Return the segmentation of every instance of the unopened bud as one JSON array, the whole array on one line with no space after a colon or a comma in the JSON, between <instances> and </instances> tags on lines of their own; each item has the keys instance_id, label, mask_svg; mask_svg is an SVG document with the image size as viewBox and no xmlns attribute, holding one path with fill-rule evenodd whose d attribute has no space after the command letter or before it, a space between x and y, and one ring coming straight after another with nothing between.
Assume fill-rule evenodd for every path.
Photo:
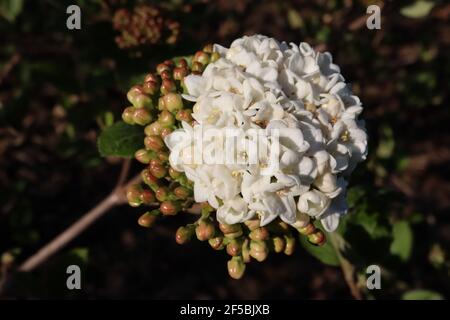
<instances>
[{"instance_id":1,"label":"unopened bud","mask_svg":"<svg viewBox=\"0 0 450 320\"><path fill-rule=\"evenodd\" d=\"M161 161L154 159L153 158L150 162L149 167L150 173L154 176L159 179L164 177L167 173L167 170L161 162Z\"/></svg>"},{"instance_id":2,"label":"unopened bud","mask_svg":"<svg viewBox=\"0 0 450 320\"><path fill-rule=\"evenodd\" d=\"M208 241L211 247L215 250L222 250L224 247L223 241L223 237L220 236L209 239Z\"/></svg>"},{"instance_id":3,"label":"unopened bud","mask_svg":"<svg viewBox=\"0 0 450 320\"><path fill-rule=\"evenodd\" d=\"M160 135L163 128L161 124L157 121L154 122L146 126L144 130L146 135L148 136L155 135L157 136Z\"/></svg>"},{"instance_id":4,"label":"unopened bud","mask_svg":"<svg viewBox=\"0 0 450 320\"><path fill-rule=\"evenodd\" d=\"M213 63L214 62L215 62L220 59L220 54L217 52L213 52L211 55L210 61Z\"/></svg>"},{"instance_id":5,"label":"unopened bud","mask_svg":"<svg viewBox=\"0 0 450 320\"><path fill-rule=\"evenodd\" d=\"M171 178L175 179L179 178L182 174L182 172L177 171L171 167L170 167L168 171L169 171L169 174Z\"/></svg>"},{"instance_id":6,"label":"unopened bud","mask_svg":"<svg viewBox=\"0 0 450 320\"><path fill-rule=\"evenodd\" d=\"M168 127L174 125L175 121L173 114L166 110L163 110L160 114L158 120L159 123L164 127Z\"/></svg>"},{"instance_id":7,"label":"unopened bud","mask_svg":"<svg viewBox=\"0 0 450 320\"><path fill-rule=\"evenodd\" d=\"M145 125L151 122L152 119L152 115L147 109L143 108L135 108L133 115L133 119L135 123L141 125Z\"/></svg>"},{"instance_id":8,"label":"unopened bud","mask_svg":"<svg viewBox=\"0 0 450 320\"><path fill-rule=\"evenodd\" d=\"M202 64L202 65L206 65L208 64L210 60L210 56L208 53L201 51L197 51L194 56L194 62L198 62Z\"/></svg>"},{"instance_id":9,"label":"unopened bud","mask_svg":"<svg viewBox=\"0 0 450 320\"><path fill-rule=\"evenodd\" d=\"M158 151L157 154L157 159L163 162L167 162L169 159L169 153L166 151Z\"/></svg>"},{"instance_id":10,"label":"unopened bud","mask_svg":"<svg viewBox=\"0 0 450 320\"><path fill-rule=\"evenodd\" d=\"M256 229L260 227L260 220L258 219L250 219L252 220L248 220L243 223L251 230L251 231Z\"/></svg>"},{"instance_id":11,"label":"unopened bud","mask_svg":"<svg viewBox=\"0 0 450 320\"><path fill-rule=\"evenodd\" d=\"M195 61L192 64L192 72L195 73L202 73L204 68L203 64L199 62Z\"/></svg>"},{"instance_id":12,"label":"unopened bud","mask_svg":"<svg viewBox=\"0 0 450 320\"><path fill-rule=\"evenodd\" d=\"M175 92L176 90L176 85L174 81L173 80L165 79L161 81L163 82L162 83L160 89L162 94L167 94L171 92Z\"/></svg>"},{"instance_id":13,"label":"unopened bud","mask_svg":"<svg viewBox=\"0 0 450 320\"><path fill-rule=\"evenodd\" d=\"M178 67L174 69L173 74L173 78L176 80L180 80L184 79L184 77L188 75L189 71L187 67Z\"/></svg>"},{"instance_id":14,"label":"unopened bud","mask_svg":"<svg viewBox=\"0 0 450 320\"><path fill-rule=\"evenodd\" d=\"M141 205L142 201L140 197L142 190L141 186L139 184L136 184L129 186L126 192L126 197L130 206L135 207L139 207L137 206Z\"/></svg>"},{"instance_id":15,"label":"unopened bud","mask_svg":"<svg viewBox=\"0 0 450 320\"><path fill-rule=\"evenodd\" d=\"M255 259L260 262L264 261L267 258L268 254L268 249L267 244L263 241L259 241L251 240L250 245L250 255Z\"/></svg>"},{"instance_id":16,"label":"unopened bud","mask_svg":"<svg viewBox=\"0 0 450 320\"><path fill-rule=\"evenodd\" d=\"M215 232L215 228L212 222L211 222L207 220L200 220L195 230L198 240L203 241L208 240L214 237Z\"/></svg>"},{"instance_id":17,"label":"unopened bud","mask_svg":"<svg viewBox=\"0 0 450 320\"><path fill-rule=\"evenodd\" d=\"M187 188L182 186L179 186L173 190L173 192L177 198L178 198L181 200L186 200L190 195L191 197L192 192Z\"/></svg>"},{"instance_id":18,"label":"unopened bud","mask_svg":"<svg viewBox=\"0 0 450 320\"><path fill-rule=\"evenodd\" d=\"M297 211L296 217L296 221L292 225L294 228L299 229L306 227L310 221L310 217L307 214Z\"/></svg>"},{"instance_id":19,"label":"unopened bud","mask_svg":"<svg viewBox=\"0 0 450 320\"><path fill-rule=\"evenodd\" d=\"M167 70L164 70L161 74L161 76L160 74L162 80L170 80L172 78L172 74L171 71Z\"/></svg>"},{"instance_id":20,"label":"unopened bud","mask_svg":"<svg viewBox=\"0 0 450 320\"><path fill-rule=\"evenodd\" d=\"M163 139L167 136L171 134L174 131L170 128L166 128L168 127L164 128L161 131L161 138Z\"/></svg>"},{"instance_id":21,"label":"unopened bud","mask_svg":"<svg viewBox=\"0 0 450 320\"><path fill-rule=\"evenodd\" d=\"M140 226L148 228L154 225L154 224L157 219L157 214L154 213L154 211L150 212L147 212L140 216L138 220L138 223Z\"/></svg>"},{"instance_id":22,"label":"unopened bud","mask_svg":"<svg viewBox=\"0 0 450 320\"><path fill-rule=\"evenodd\" d=\"M164 148L165 148L165 146L164 142L160 136L153 135L149 135L151 136L147 136L144 140L144 144L145 146L148 150L157 151L158 151Z\"/></svg>"},{"instance_id":23,"label":"unopened bud","mask_svg":"<svg viewBox=\"0 0 450 320\"><path fill-rule=\"evenodd\" d=\"M242 229L240 224L234 224L232 225L224 224L220 223L219 226L220 230L224 233L225 237L229 238L230 239L234 239L241 236L243 233Z\"/></svg>"},{"instance_id":24,"label":"unopened bud","mask_svg":"<svg viewBox=\"0 0 450 320\"><path fill-rule=\"evenodd\" d=\"M134 107L129 107L125 108L122 114L122 118L125 123L132 125L134 124Z\"/></svg>"},{"instance_id":25,"label":"unopened bud","mask_svg":"<svg viewBox=\"0 0 450 320\"><path fill-rule=\"evenodd\" d=\"M227 253L231 256L237 256L241 254L242 246L242 242L235 239L233 239L228 243L226 247Z\"/></svg>"},{"instance_id":26,"label":"unopened bud","mask_svg":"<svg viewBox=\"0 0 450 320\"><path fill-rule=\"evenodd\" d=\"M273 247L275 252L278 253L283 252L285 249L285 240L282 238L277 236L272 239L273 243Z\"/></svg>"},{"instance_id":27,"label":"unopened bud","mask_svg":"<svg viewBox=\"0 0 450 320\"><path fill-rule=\"evenodd\" d=\"M242 257L244 262L247 263L251 261L250 250L250 242L248 238L245 238L245 239L242 245Z\"/></svg>"},{"instance_id":28,"label":"unopened bud","mask_svg":"<svg viewBox=\"0 0 450 320\"><path fill-rule=\"evenodd\" d=\"M252 230L249 234L249 238L252 240L267 240L269 237L269 233L267 229L263 227L262 227Z\"/></svg>"},{"instance_id":29,"label":"unopened bud","mask_svg":"<svg viewBox=\"0 0 450 320\"><path fill-rule=\"evenodd\" d=\"M144 93L149 95L153 95L157 93L159 89L159 85L157 82L153 81L147 81L143 83L142 88L142 89Z\"/></svg>"},{"instance_id":30,"label":"unopened bud","mask_svg":"<svg viewBox=\"0 0 450 320\"><path fill-rule=\"evenodd\" d=\"M143 90L141 86L134 86L128 91L127 96L127 97L129 101L134 107L139 108L148 107L152 107L152 102L150 98L144 94Z\"/></svg>"},{"instance_id":31,"label":"unopened bud","mask_svg":"<svg viewBox=\"0 0 450 320\"><path fill-rule=\"evenodd\" d=\"M241 279L245 271L246 266L242 259L242 257L233 257L228 261L227 266L228 272L230 276L234 279Z\"/></svg>"},{"instance_id":32,"label":"unopened bud","mask_svg":"<svg viewBox=\"0 0 450 320\"><path fill-rule=\"evenodd\" d=\"M175 65L174 61L170 59L168 59L163 62L163 63L171 68L173 68Z\"/></svg>"},{"instance_id":33,"label":"unopened bud","mask_svg":"<svg viewBox=\"0 0 450 320\"><path fill-rule=\"evenodd\" d=\"M319 229L316 229L312 234L308 235L308 241L312 244L319 246L325 244L326 240L325 234Z\"/></svg>"},{"instance_id":34,"label":"unopened bud","mask_svg":"<svg viewBox=\"0 0 450 320\"><path fill-rule=\"evenodd\" d=\"M163 201L160 206L160 211L161 211L163 215L175 215L179 212L181 208L180 204L176 201Z\"/></svg>"},{"instance_id":35,"label":"unopened bud","mask_svg":"<svg viewBox=\"0 0 450 320\"><path fill-rule=\"evenodd\" d=\"M181 67L185 68L188 67L188 63L187 63L186 59L182 58L178 61L177 66L177 67Z\"/></svg>"},{"instance_id":36,"label":"unopened bud","mask_svg":"<svg viewBox=\"0 0 450 320\"><path fill-rule=\"evenodd\" d=\"M158 201L162 202L166 200L168 196L169 192L168 188L163 186L157 189L156 188L155 195Z\"/></svg>"},{"instance_id":37,"label":"unopened bud","mask_svg":"<svg viewBox=\"0 0 450 320\"><path fill-rule=\"evenodd\" d=\"M156 177L152 175L148 169L144 169L141 173L141 177L144 183L151 187L153 189L157 188L158 186L158 180Z\"/></svg>"},{"instance_id":38,"label":"unopened bud","mask_svg":"<svg viewBox=\"0 0 450 320\"><path fill-rule=\"evenodd\" d=\"M170 71L171 67L168 65L164 63L159 63L161 64L158 64L156 68L156 71L160 76L163 71Z\"/></svg>"},{"instance_id":39,"label":"unopened bud","mask_svg":"<svg viewBox=\"0 0 450 320\"><path fill-rule=\"evenodd\" d=\"M140 149L135 152L135 159L144 164L148 164L149 163L151 159L151 155L148 150L144 149Z\"/></svg>"},{"instance_id":40,"label":"unopened bud","mask_svg":"<svg viewBox=\"0 0 450 320\"><path fill-rule=\"evenodd\" d=\"M316 229L314 225L312 223L308 223L305 227L298 229L299 232L304 235L308 235L312 234L315 230Z\"/></svg>"},{"instance_id":41,"label":"unopened bud","mask_svg":"<svg viewBox=\"0 0 450 320\"><path fill-rule=\"evenodd\" d=\"M165 101L163 96L159 98L158 101L158 110L162 111L166 109L165 105Z\"/></svg>"},{"instance_id":42,"label":"unopened bud","mask_svg":"<svg viewBox=\"0 0 450 320\"><path fill-rule=\"evenodd\" d=\"M192 227L188 226L186 227L182 226L178 228L176 232L175 239L178 244L184 244L189 241L190 241L194 231Z\"/></svg>"},{"instance_id":43,"label":"unopened bud","mask_svg":"<svg viewBox=\"0 0 450 320\"><path fill-rule=\"evenodd\" d=\"M151 74L147 74L144 79L144 83L147 82L154 82L158 84L159 83L159 79L157 75L150 73Z\"/></svg>"},{"instance_id":44,"label":"unopened bud","mask_svg":"<svg viewBox=\"0 0 450 320\"><path fill-rule=\"evenodd\" d=\"M284 253L287 255L292 255L295 249L296 241L295 243L295 238L291 236L285 236L285 240L286 244L285 246Z\"/></svg>"},{"instance_id":45,"label":"unopened bud","mask_svg":"<svg viewBox=\"0 0 450 320\"><path fill-rule=\"evenodd\" d=\"M154 202L155 202L155 197L154 193L150 190L143 190L141 193L140 198L142 202L143 203L148 205Z\"/></svg>"},{"instance_id":46,"label":"unopened bud","mask_svg":"<svg viewBox=\"0 0 450 320\"><path fill-rule=\"evenodd\" d=\"M212 53L213 51L213 46L212 44L208 44L204 46L203 51L207 53Z\"/></svg>"},{"instance_id":47,"label":"unopened bud","mask_svg":"<svg viewBox=\"0 0 450 320\"><path fill-rule=\"evenodd\" d=\"M191 113L192 115L192 110L190 109L186 109L178 111L176 115L176 119L179 121L191 122L193 119Z\"/></svg>"},{"instance_id":48,"label":"unopened bud","mask_svg":"<svg viewBox=\"0 0 450 320\"><path fill-rule=\"evenodd\" d=\"M181 95L178 94L173 92L170 92L164 96L164 104L166 109L170 112L175 113L183 108L183 103Z\"/></svg>"}]
</instances>

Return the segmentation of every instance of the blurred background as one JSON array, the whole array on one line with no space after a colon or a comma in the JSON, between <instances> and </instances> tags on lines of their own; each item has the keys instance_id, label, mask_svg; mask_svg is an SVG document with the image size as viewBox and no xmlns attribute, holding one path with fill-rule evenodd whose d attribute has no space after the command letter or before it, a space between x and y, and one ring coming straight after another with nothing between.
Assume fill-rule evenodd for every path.
<instances>
[{"instance_id":1,"label":"blurred background","mask_svg":"<svg viewBox=\"0 0 450 320\"><path fill-rule=\"evenodd\" d=\"M360 165L350 181L349 200L351 207L345 235L355 254L351 259L359 276L364 277L366 265L379 264L383 271L382 290L364 292L364 297L377 299L450 298L450 262L448 254L450 239L450 136L449 132L450 28L450 4L445 1L423 1L315 0L311 1L189 0L153 1L100 0L70 1L42 0L38 1L0 0L0 253L1 257L0 282L18 265L103 199L115 185L121 167L119 159L101 158L96 148L96 139L101 130L120 118L128 88L163 60L176 56L192 54L209 42L227 46L236 38L246 34L260 33L287 41L311 43L318 51L330 51L353 90L362 100L370 140L369 159ZM70 244L32 273L16 275L4 298L152 298L161 299L256 298L350 299L351 295L339 267L322 263L300 246L292 257L273 255L263 263L251 263L241 281L229 279L226 269L226 253L212 251L207 244L196 241L184 246L176 245L173 234L180 222L175 219L164 220L152 229L141 228L136 222L141 211L123 205L109 212ZM67 291L65 267L73 262L82 266L82 290ZM381 8L381 30L367 30L366 7L377 3ZM81 30L68 30L66 9L72 3L81 7ZM142 167L134 161L131 171L139 172Z\"/></svg>"}]
</instances>

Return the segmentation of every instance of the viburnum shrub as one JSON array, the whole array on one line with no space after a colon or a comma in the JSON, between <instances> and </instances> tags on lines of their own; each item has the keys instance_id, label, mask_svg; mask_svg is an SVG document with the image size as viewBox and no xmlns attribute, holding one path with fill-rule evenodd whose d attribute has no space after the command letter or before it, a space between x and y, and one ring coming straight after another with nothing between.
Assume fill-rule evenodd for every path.
<instances>
[{"instance_id":1,"label":"viburnum shrub","mask_svg":"<svg viewBox=\"0 0 450 320\"><path fill-rule=\"evenodd\" d=\"M138 219L140 226L151 227L159 218L189 212L196 220L185 226L180 226L175 235L176 242L183 244L194 238L207 242L214 250L225 250L231 257L228 263L228 271L231 277L238 279L243 276L246 264L253 259L261 262L272 252L292 255L298 237L305 239L320 250L326 242L326 234L337 229L340 217L347 213L346 195L347 179L358 163L367 157L367 139L363 121L357 118L362 111L361 102L347 86L338 66L332 62L332 54L315 52L308 43L288 44L260 35L237 38L228 49L218 45L208 45L192 56L167 60L157 65L155 73L148 74L142 83L136 85L129 90L127 97L131 105L123 110L122 121L101 135L99 145L101 153L126 156L130 151L145 167L141 172L142 183L130 186L126 195L130 206L151 208Z\"/></svg>"}]
</instances>

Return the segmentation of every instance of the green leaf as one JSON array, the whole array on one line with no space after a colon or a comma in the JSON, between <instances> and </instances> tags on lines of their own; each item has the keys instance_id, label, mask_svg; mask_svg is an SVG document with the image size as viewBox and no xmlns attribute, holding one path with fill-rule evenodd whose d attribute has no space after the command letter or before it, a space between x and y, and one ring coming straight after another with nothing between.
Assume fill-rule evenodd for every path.
<instances>
[{"instance_id":1,"label":"green leaf","mask_svg":"<svg viewBox=\"0 0 450 320\"><path fill-rule=\"evenodd\" d=\"M303 248L316 258L322 262L329 265L334 266L339 266L340 264L338 256L334 248L330 242L330 239L327 239L327 242L322 246L316 246L308 242L307 237L303 235L299 235L300 244L301 244Z\"/></svg>"},{"instance_id":2,"label":"green leaf","mask_svg":"<svg viewBox=\"0 0 450 320\"><path fill-rule=\"evenodd\" d=\"M128 125L122 121L119 121L104 130L99 137L97 142L99 151L102 156L113 156L131 158L137 150L143 147L143 141L145 136L143 128L139 126Z\"/></svg>"},{"instance_id":3,"label":"green leaf","mask_svg":"<svg viewBox=\"0 0 450 320\"><path fill-rule=\"evenodd\" d=\"M17 16L22 12L23 6L23 0L0 0L0 15L10 22L14 22Z\"/></svg>"},{"instance_id":4,"label":"green leaf","mask_svg":"<svg viewBox=\"0 0 450 320\"><path fill-rule=\"evenodd\" d=\"M392 232L393 240L391 244L390 249L391 254L398 256L402 261L408 260L411 254L413 242L413 234L409 223L405 221L400 221L393 224Z\"/></svg>"},{"instance_id":5,"label":"green leaf","mask_svg":"<svg viewBox=\"0 0 450 320\"><path fill-rule=\"evenodd\" d=\"M404 16L408 17L409 18L421 18L427 16L435 5L432 1L418 0L412 4L401 8L400 13Z\"/></svg>"},{"instance_id":6,"label":"green leaf","mask_svg":"<svg viewBox=\"0 0 450 320\"><path fill-rule=\"evenodd\" d=\"M417 290L412 290L407 292L403 294L402 299L403 300L444 300L443 296L441 294L434 291L421 289L415 289Z\"/></svg>"}]
</instances>

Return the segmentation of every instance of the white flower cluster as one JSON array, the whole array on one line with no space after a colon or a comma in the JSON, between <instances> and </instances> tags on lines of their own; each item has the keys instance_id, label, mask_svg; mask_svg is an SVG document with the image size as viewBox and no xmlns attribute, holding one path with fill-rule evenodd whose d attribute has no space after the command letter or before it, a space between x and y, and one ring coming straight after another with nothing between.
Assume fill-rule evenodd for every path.
<instances>
[{"instance_id":1,"label":"white flower cluster","mask_svg":"<svg viewBox=\"0 0 450 320\"><path fill-rule=\"evenodd\" d=\"M311 217L319 219L327 232L337 229L340 216L346 213L346 177L367 154L367 138L363 122L356 117L363 111L359 98L353 95L347 86L338 66L333 63L330 53L317 53L306 43L288 45L262 35L242 37L234 41L229 49L216 45L213 49L220 54L221 58L207 67L201 76L191 75L184 79L189 94L183 98L196 102L193 109L194 126L183 122L183 127L165 138L165 142L171 151L170 163L176 170L183 171L194 184L194 197L197 202L207 201L216 209L219 222L230 224L239 223L257 216L263 226L278 218L296 227L303 227ZM219 130L238 129L236 156L244 160L238 163L198 164L191 161L195 151L195 130L197 126ZM259 164L247 163L248 155L238 147L251 144L254 138L248 131L258 129L264 132L262 142L270 147L276 141L270 133L275 129L279 132L276 157L280 165L267 169L267 161L273 154L258 154ZM207 138L203 143L217 144L220 136Z\"/></svg>"}]
</instances>

